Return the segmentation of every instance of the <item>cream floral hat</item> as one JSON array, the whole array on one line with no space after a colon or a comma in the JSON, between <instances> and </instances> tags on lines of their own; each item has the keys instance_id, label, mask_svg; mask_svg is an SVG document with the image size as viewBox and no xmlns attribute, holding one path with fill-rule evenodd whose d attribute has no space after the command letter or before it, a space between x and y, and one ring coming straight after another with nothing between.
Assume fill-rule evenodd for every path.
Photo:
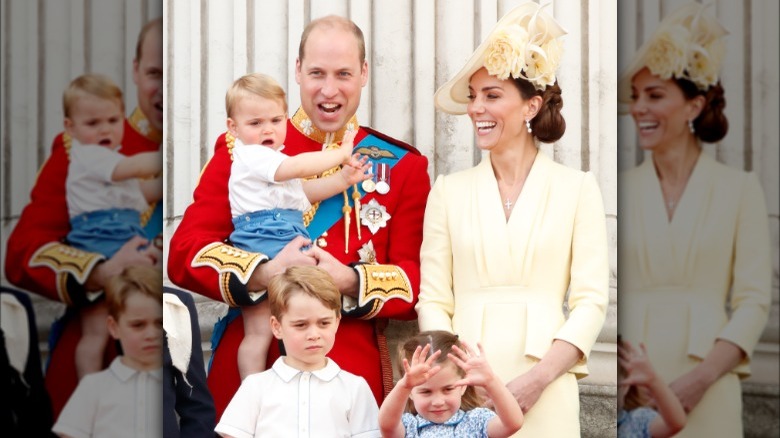
<instances>
[{"instance_id":1,"label":"cream floral hat","mask_svg":"<svg viewBox=\"0 0 780 438\"><path fill-rule=\"evenodd\" d=\"M728 33L709 11L706 4L690 3L678 8L662 20L654 34L639 49L633 61L621 76L619 80L618 98L621 103L630 103L632 77L646 66L652 74L664 79L674 78L691 80L700 90L706 90L711 86L717 84L720 69L725 53L725 43L723 37Z\"/></svg>"},{"instance_id":2,"label":"cream floral hat","mask_svg":"<svg viewBox=\"0 0 780 438\"><path fill-rule=\"evenodd\" d=\"M437 108L448 113L458 115L467 113L469 79L481 68L485 67L489 74L503 80L510 77L527 79L536 89L543 90L546 86L554 84L556 78L555 73L560 63L562 44L559 38L567 32L542 7L533 2L527 2L514 8L498 21L485 41L481 43L463 67L453 78L438 89L434 96L434 102Z\"/></svg>"}]
</instances>

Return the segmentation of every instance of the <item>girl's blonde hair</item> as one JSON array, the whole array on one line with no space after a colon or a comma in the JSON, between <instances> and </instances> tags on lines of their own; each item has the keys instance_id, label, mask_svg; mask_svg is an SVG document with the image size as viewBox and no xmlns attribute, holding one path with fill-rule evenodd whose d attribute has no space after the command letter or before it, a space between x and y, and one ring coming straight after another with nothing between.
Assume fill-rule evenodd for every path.
<instances>
[{"instance_id":1,"label":"girl's blonde hair","mask_svg":"<svg viewBox=\"0 0 780 438\"><path fill-rule=\"evenodd\" d=\"M450 361L448 354L452 351L452 347L456 345L463 350L463 346L456 335L446 331L442 331L435 330L421 332L408 340L398 348L399 359L397 365L402 376L405 372L403 365L403 360L405 357L410 364L412 357L417 347L424 347L427 345L432 345L426 358L441 349L441 355L436 359L435 363L444 366L448 363L454 365L459 375L464 376L465 372L459 367ZM468 386L462 396L461 401L461 410L468 411L482 406L483 402L477 393L474 387ZM411 399L407 400L406 411L414 414L418 414Z\"/></svg>"}]
</instances>

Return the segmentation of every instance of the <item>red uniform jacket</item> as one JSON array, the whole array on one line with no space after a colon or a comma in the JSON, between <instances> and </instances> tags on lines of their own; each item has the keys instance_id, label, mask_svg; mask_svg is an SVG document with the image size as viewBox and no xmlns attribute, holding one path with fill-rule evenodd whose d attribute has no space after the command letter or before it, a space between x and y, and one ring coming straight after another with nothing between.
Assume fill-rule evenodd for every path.
<instances>
[{"instance_id":1,"label":"red uniform jacket","mask_svg":"<svg viewBox=\"0 0 780 438\"><path fill-rule=\"evenodd\" d=\"M69 306L83 306L89 302L83 283L102 256L77 250L63 243L70 227L65 188L69 157L69 139L62 132L54 140L51 154L41 169L31 193L30 203L25 207L17 224L9 237L5 267L6 275L10 282L19 287L50 299L62 302ZM72 318L66 322L56 348L52 350L45 378L47 387L52 401L55 421L78 382L74 359L75 348L81 334L78 319ZM138 109L125 123L121 152L128 156L139 152L158 150L160 143L159 139L152 140L138 131L139 123L147 122ZM108 365L116 354L112 347L106 350L104 366Z\"/></svg>"},{"instance_id":2,"label":"red uniform jacket","mask_svg":"<svg viewBox=\"0 0 780 438\"><path fill-rule=\"evenodd\" d=\"M335 344L328 356L344 369L365 378L379 403L392 386L392 371L383 332L387 318L413 320L419 284L419 250L421 245L424 210L430 188L426 159L413 147L361 126L355 141L357 151L368 155L373 160L382 160L391 164L390 191L383 195L376 192L367 194L360 200L364 210L371 200L376 200L390 215L373 234L367 226L361 225L361 238L358 239L354 209L350 215L349 246L345 254L345 232L343 215L327 229L326 237L319 239L320 245L343 263L354 264L361 261L358 251L371 241L375 252L375 260L366 257L355 267L360 278L360 302L345 302ZM172 238L168 252L168 275L177 285L234 306L253 303L245 284L255 266L268 259L263 255L243 253L225 243L233 229L228 193L228 183L231 165L231 148L224 134L217 139L213 157L205 167L194 193L194 198ZM240 384L236 360L237 350L243 336L243 324L238 317L229 324L213 356L208 385L214 397L218 419ZM289 155L322 150L325 134L313 127L300 109L289 122L284 152ZM322 207L308 227L313 240L318 240L317 228L323 228L319 221ZM277 344L273 343L267 359L269 366L279 356ZM341 141L343 130L335 134L335 140ZM343 194L335 196L343 206ZM358 125L353 116L353 127Z\"/></svg>"}]
</instances>

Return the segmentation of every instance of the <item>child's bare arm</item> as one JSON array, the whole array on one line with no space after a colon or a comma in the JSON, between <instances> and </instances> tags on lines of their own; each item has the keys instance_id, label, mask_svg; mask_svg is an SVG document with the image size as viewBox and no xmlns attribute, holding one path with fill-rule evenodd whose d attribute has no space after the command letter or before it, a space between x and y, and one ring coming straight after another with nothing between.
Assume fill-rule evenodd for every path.
<instances>
[{"instance_id":1,"label":"child's bare arm","mask_svg":"<svg viewBox=\"0 0 780 438\"><path fill-rule=\"evenodd\" d=\"M111 178L114 182L126 180L132 178L140 178L153 177L162 173L162 151L153 151L149 152L144 152L129 156L124 158L118 162L113 171Z\"/></svg>"},{"instance_id":2,"label":"child's bare arm","mask_svg":"<svg viewBox=\"0 0 780 438\"><path fill-rule=\"evenodd\" d=\"M139 181L140 188L146 200L150 204L161 200L163 196L162 177L157 177L152 179L144 179Z\"/></svg>"},{"instance_id":3,"label":"child's bare arm","mask_svg":"<svg viewBox=\"0 0 780 438\"><path fill-rule=\"evenodd\" d=\"M405 374L397 383L385 399L379 410L379 426L383 438L405 437L405 430L401 420L408 399L414 387L424 383L431 377L440 371L441 367L433 364L440 354L440 350L432 354L428 359L424 359L430 350L430 344L423 347L417 347L413 355L411 366L404 357L403 362Z\"/></svg>"},{"instance_id":4,"label":"child's bare arm","mask_svg":"<svg viewBox=\"0 0 780 438\"><path fill-rule=\"evenodd\" d=\"M339 148L313 152L308 152L289 157L284 159L277 169L274 178L275 181L280 182L296 178L304 178L319 174L341 164L349 162L352 153L354 138L357 131L347 131Z\"/></svg>"},{"instance_id":5,"label":"child's bare arm","mask_svg":"<svg viewBox=\"0 0 780 438\"><path fill-rule=\"evenodd\" d=\"M367 162L367 157L354 154L348 164L343 166L340 172L327 177L304 181L302 185L308 200L313 203L326 199L347 189L354 184L362 181L371 177L371 175L366 173L370 170L371 166Z\"/></svg>"},{"instance_id":6,"label":"child's bare arm","mask_svg":"<svg viewBox=\"0 0 780 438\"><path fill-rule=\"evenodd\" d=\"M485 356L481 344L477 344L478 352L463 341L464 351L457 346L453 346L453 352L448 355L467 374L460 380L455 385L471 385L483 387L492 401L497 415L488 422L487 435L492 438L502 438L511 436L522 427L524 416L521 408L514 396L498 377L494 374Z\"/></svg>"},{"instance_id":7,"label":"child's bare arm","mask_svg":"<svg viewBox=\"0 0 780 438\"><path fill-rule=\"evenodd\" d=\"M655 438L664 438L672 436L681 430L685 425L687 416L681 403L672 390L655 371L647 355L645 345L640 343L640 351L635 350L629 342L625 341L619 349L619 360L627 371L627 375L622 384L643 386L649 389L654 400L656 409L659 414L650 424L650 435Z\"/></svg>"}]
</instances>

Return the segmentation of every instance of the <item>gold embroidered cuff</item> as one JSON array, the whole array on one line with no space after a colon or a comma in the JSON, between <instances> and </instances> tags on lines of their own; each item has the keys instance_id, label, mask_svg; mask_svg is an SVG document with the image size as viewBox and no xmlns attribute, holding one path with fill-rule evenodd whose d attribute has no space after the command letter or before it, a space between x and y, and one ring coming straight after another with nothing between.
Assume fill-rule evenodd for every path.
<instances>
[{"instance_id":1,"label":"gold embroidered cuff","mask_svg":"<svg viewBox=\"0 0 780 438\"><path fill-rule=\"evenodd\" d=\"M103 255L80 250L60 242L51 242L44 245L34 253L29 264L32 267L44 266L48 267L57 273L59 278L64 273L73 275L79 284L84 284L97 263L106 259Z\"/></svg>"},{"instance_id":2,"label":"gold embroidered cuff","mask_svg":"<svg viewBox=\"0 0 780 438\"><path fill-rule=\"evenodd\" d=\"M208 266L214 269L221 274L233 273L242 284L246 285L254 270L259 264L270 259L264 254L247 252L221 242L215 242L206 246L196 254L191 264L192 267Z\"/></svg>"},{"instance_id":3,"label":"gold embroidered cuff","mask_svg":"<svg viewBox=\"0 0 780 438\"><path fill-rule=\"evenodd\" d=\"M377 315L386 301L393 299L400 299L410 303L414 300L410 281L404 271L399 267L395 265L361 264L355 266L359 277L358 308L370 307L369 312L362 317L367 319Z\"/></svg>"}]
</instances>

